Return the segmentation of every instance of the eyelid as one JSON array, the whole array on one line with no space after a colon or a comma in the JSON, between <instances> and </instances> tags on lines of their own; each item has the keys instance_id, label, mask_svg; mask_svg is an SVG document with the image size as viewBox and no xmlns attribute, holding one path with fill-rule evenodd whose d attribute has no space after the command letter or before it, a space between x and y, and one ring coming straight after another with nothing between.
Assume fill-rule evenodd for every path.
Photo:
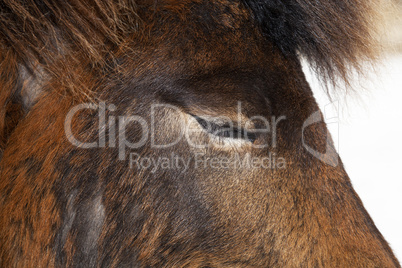
<instances>
[{"instance_id":1,"label":"eyelid","mask_svg":"<svg viewBox=\"0 0 402 268\"><path fill-rule=\"evenodd\" d=\"M221 124L215 123L195 115L192 115L197 121L202 128L210 134L224 138L228 138L248 140L248 141L253 142L257 139L257 133L251 131L247 131L246 129L233 125L226 123ZM225 133L234 134L229 136L225 136ZM232 131L230 132L227 131Z\"/></svg>"}]
</instances>

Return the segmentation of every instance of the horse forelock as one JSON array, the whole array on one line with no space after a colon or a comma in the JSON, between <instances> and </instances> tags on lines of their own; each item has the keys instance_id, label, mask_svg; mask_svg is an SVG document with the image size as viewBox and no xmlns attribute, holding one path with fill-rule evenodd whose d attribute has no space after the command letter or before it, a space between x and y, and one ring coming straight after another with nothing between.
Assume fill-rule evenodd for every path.
<instances>
[{"instance_id":1,"label":"horse forelock","mask_svg":"<svg viewBox=\"0 0 402 268\"><path fill-rule=\"evenodd\" d=\"M291 54L297 52L308 60L312 67L322 77L324 82L333 83L339 77L348 84L351 74L355 71L361 72L365 63L375 62L380 51L377 36L381 18L381 6L379 0L324 0L320 1L300 0L289 1L277 0L266 0L260 1L242 0L253 12L254 16L264 35L278 45L285 54Z\"/></svg>"},{"instance_id":2,"label":"horse forelock","mask_svg":"<svg viewBox=\"0 0 402 268\"><path fill-rule=\"evenodd\" d=\"M22 56L36 56L41 58L52 49L58 49L61 41L66 42L70 45L74 45L76 49L80 49L84 50L85 54L96 60L102 59L102 51L109 48L107 45L113 44L118 46L123 41L125 36L136 29L138 20L135 1L130 0L106 1L91 0L87 1L33 1L8 0L1 1L0 5L2 10L0 19L1 31L1 43L14 49L16 53Z\"/></svg>"},{"instance_id":3,"label":"horse forelock","mask_svg":"<svg viewBox=\"0 0 402 268\"><path fill-rule=\"evenodd\" d=\"M147 35L147 27L139 14L145 10L150 13L156 13L159 5L169 6L172 12L183 12L182 17L192 11L184 9L185 5L192 2L219 6L221 1L192 1L118 0L110 1L88 0L55 1L49 0L42 1L4 0L0 2L1 11L0 20L0 41L1 53L14 53L19 63L35 66L39 63L45 65L44 70L58 58L69 58L71 62L84 63L102 68L114 60L111 51L129 49L129 40L132 35ZM264 36L276 45L286 55L298 53L306 58L326 82L334 81L338 76L347 82L353 70L360 70L363 62L375 60L377 49L375 36L373 32L376 14L378 10L377 0L329 0L319 1L297 0L288 1L278 0L257 1L253 0L241 0L237 2L244 5L254 17ZM50 74L55 70L49 69Z\"/></svg>"}]
</instances>

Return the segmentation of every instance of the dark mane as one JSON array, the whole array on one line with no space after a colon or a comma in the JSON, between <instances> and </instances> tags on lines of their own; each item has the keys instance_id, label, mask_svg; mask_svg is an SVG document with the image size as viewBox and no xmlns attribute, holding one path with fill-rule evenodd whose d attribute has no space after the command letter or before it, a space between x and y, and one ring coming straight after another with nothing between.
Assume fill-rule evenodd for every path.
<instances>
[{"instance_id":1,"label":"dark mane","mask_svg":"<svg viewBox=\"0 0 402 268\"><path fill-rule=\"evenodd\" d=\"M374 0L323 0L319 1L301 0L286 1L280 0L242 0L252 11L265 36L277 44L285 54L292 54L298 51L301 55L305 56L312 66L322 77L325 82L331 82L338 76L347 82L352 69L360 71L362 62L375 60L378 51L377 41L375 37L379 14L379 4Z\"/></svg>"},{"instance_id":2,"label":"dark mane","mask_svg":"<svg viewBox=\"0 0 402 268\"><path fill-rule=\"evenodd\" d=\"M137 30L140 20L137 15L137 2L133 0L117 0L111 1L89 0L82 1L74 0L69 1L5 0L0 2L1 13L0 18L0 45L3 53L7 51L12 51L20 61L27 61L31 63L35 61L44 62L58 53L64 53L68 50L74 52L78 61L87 56L93 64L103 62L106 53L113 47L121 46L126 37ZM324 0L320 1L300 0L285 1L281 0L241 0L250 9L265 36L276 44L286 54L294 54L298 52L307 58L313 67L322 77L326 81L332 81L338 76L347 81L351 69L359 70L362 62L375 58L376 46L373 32L377 6L374 0Z\"/></svg>"}]
</instances>

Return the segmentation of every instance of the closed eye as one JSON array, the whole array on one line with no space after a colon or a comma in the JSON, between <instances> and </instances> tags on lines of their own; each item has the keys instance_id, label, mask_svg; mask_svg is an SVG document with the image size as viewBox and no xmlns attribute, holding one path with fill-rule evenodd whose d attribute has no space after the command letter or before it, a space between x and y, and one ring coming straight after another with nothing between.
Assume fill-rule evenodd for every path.
<instances>
[{"instance_id":1,"label":"closed eye","mask_svg":"<svg viewBox=\"0 0 402 268\"><path fill-rule=\"evenodd\" d=\"M195 115L192 115L197 121L202 128L208 133L221 138L236 139L240 139L252 142L253 143L257 138L257 134L253 132L248 131L243 128L239 127L236 127L227 123L223 124L218 124L207 120Z\"/></svg>"}]
</instances>

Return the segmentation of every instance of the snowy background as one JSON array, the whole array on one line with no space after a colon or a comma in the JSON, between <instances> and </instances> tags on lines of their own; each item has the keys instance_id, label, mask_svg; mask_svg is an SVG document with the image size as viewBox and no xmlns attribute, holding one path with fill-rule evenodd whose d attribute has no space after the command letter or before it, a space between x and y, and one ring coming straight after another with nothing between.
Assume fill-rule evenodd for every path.
<instances>
[{"instance_id":1,"label":"snowy background","mask_svg":"<svg viewBox=\"0 0 402 268\"><path fill-rule=\"evenodd\" d=\"M356 79L352 86L356 92L345 96L333 97L330 102L324 90L313 74L309 70L304 64L306 75L324 115L328 119L328 127L337 146L339 153L356 191L359 195L378 228L393 249L398 259L402 261L402 140L402 53L394 52L384 56L382 62L377 66L377 70L368 72L367 77Z\"/></svg>"}]
</instances>

